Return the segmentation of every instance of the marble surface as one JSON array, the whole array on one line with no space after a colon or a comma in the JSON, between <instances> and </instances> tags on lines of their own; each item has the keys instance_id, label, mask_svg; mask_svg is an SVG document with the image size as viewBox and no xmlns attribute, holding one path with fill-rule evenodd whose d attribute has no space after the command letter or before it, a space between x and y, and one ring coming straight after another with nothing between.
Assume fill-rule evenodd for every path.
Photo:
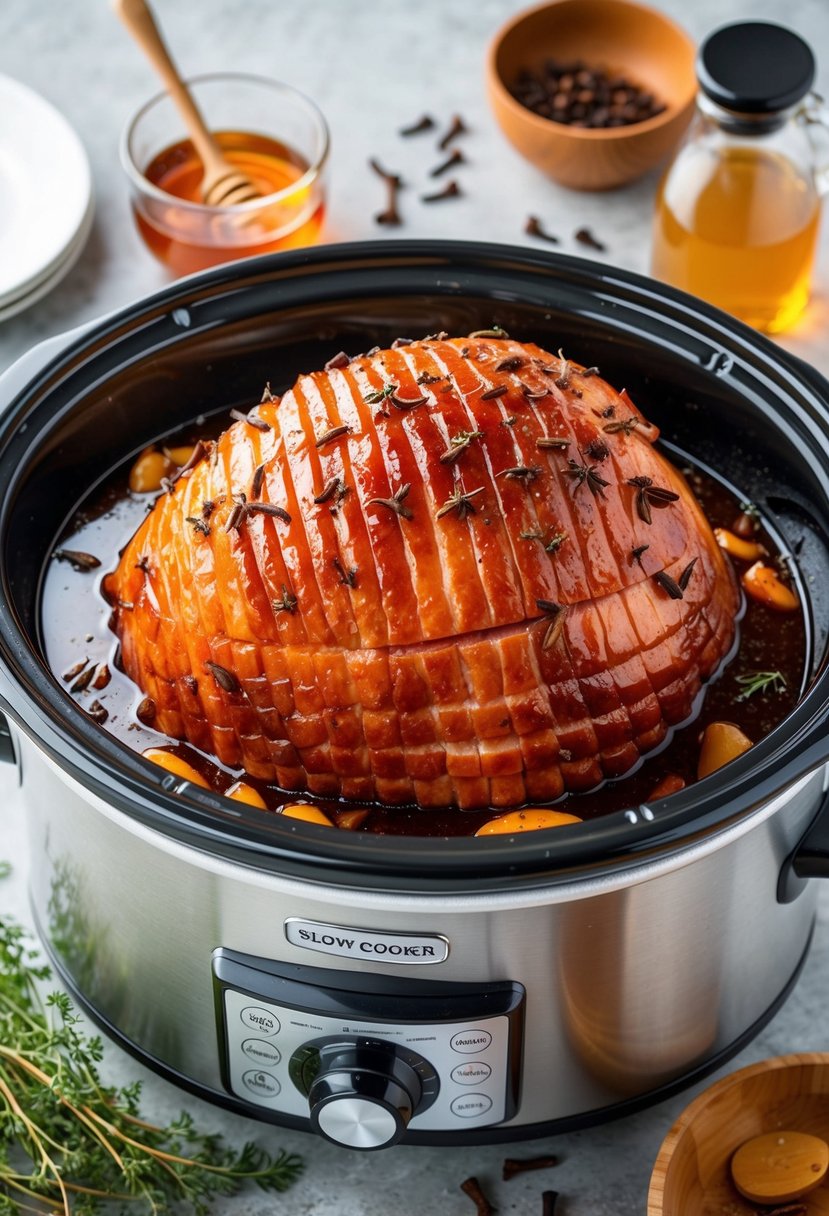
<instances>
[{"instance_id":1,"label":"marble surface","mask_svg":"<svg viewBox=\"0 0 829 1216\"><path fill-rule=\"evenodd\" d=\"M224 0L157 0L157 10L185 73L235 69L279 77L313 95L330 120L333 142L330 205L326 236L329 241L386 236L371 220L381 205L382 187L365 166L371 154L424 186L428 168L437 162L431 137L403 142L395 131L427 109L443 119L460 110L473 128L463 147L471 162L461 177L468 197L432 208L420 205L412 188L402 200L406 223L394 235L433 238L466 236L530 245L521 228L528 213L536 214L565 239L563 251L585 254L570 238L575 228L588 223L608 244L607 261L637 270L646 270L655 175L608 195L571 194L544 179L505 144L487 108L482 82L483 51L494 29L519 7L513 0L383 0L303 0L302 4L255 0L230 5ZM651 1165L663 1136L691 1093L618 1123L509 1149L515 1155L554 1151L563 1159L556 1172L499 1182L502 1148L397 1148L380 1154L356 1155L298 1133L269 1129L203 1105L146 1072L145 1107L150 1114L164 1115L185 1104L206 1124L235 1140L252 1135L303 1153L308 1163L304 1179L283 1199L252 1194L215 1204L219 1216L261 1216L278 1210L297 1216L377 1216L393 1207L398 1216L471 1213L473 1207L457 1186L468 1174L478 1174L500 1211L525 1216L541 1212L541 1189L551 1187L562 1192L561 1216L642 1216ZM0 7L0 70L32 86L59 107L82 137L92 164L98 208L91 238L78 264L52 294L25 313L0 325L0 371L40 340L128 303L165 284L165 272L148 256L132 227L117 151L120 129L135 107L156 90L155 80L107 7L96 0L5 0ZM729 1068L781 1052L829 1048L825 1012L829 998L829 889L822 894L818 930L803 976L783 1011ZM14 862L14 875L0 885L0 910L28 919L23 816L8 772L0 774L0 855ZM824 230L809 313L783 344L829 373L829 238ZM780 20L784 8L777 0L652 0L699 37L724 20L750 16ZM791 0L785 18L818 49L829 47L829 7L824 0ZM104 1066L110 1077L124 1079L143 1070L113 1047ZM829 54L825 52L818 87L829 92Z\"/></svg>"}]
</instances>

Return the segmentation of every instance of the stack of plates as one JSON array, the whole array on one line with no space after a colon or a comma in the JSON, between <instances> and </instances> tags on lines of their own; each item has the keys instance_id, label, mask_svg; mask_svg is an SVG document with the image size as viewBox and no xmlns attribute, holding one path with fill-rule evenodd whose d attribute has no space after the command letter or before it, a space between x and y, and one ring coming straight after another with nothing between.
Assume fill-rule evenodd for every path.
<instances>
[{"instance_id":1,"label":"stack of plates","mask_svg":"<svg viewBox=\"0 0 829 1216\"><path fill-rule=\"evenodd\" d=\"M78 137L59 112L35 92L9 77L0 76L0 321L32 305L53 288L75 263L89 235L94 210L90 169L86 154Z\"/></svg>"}]
</instances>

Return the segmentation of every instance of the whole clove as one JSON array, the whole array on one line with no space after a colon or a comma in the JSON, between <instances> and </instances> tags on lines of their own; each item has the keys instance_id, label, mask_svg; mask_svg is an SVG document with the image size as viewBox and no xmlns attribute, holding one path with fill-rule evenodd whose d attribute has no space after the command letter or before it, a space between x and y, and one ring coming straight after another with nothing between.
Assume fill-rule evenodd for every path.
<instances>
[{"instance_id":1,"label":"whole clove","mask_svg":"<svg viewBox=\"0 0 829 1216\"><path fill-rule=\"evenodd\" d=\"M508 1181L515 1176L524 1172L552 1168L558 1165L558 1157L550 1155L527 1159L518 1159L508 1158L504 1160L502 1168L502 1177L504 1181Z\"/></svg>"},{"instance_id":2,"label":"whole clove","mask_svg":"<svg viewBox=\"0 0 829 1216\"><path fill-rule=\"evenodd\" d=\"M558 1192L550 1190L542 1192L542 1216L555 1216L555 1210L559 1196Z\"/></svg>"},{"instance_id":3,"label":"whole clove","mask_svg":"<svg viewBox=\"0 0 829 1216\"><path fill-rule=\"evenodd\" d=\"M420 196L422 202L427 204L462 196L462 191L456 180L452 179L442 190L437 192Z\"/></svg>"},{"instance_id":4,"label":"whole clove","mask_svg":"<svg viewBox=\"0 0 829 1216\"><path fill-rule=\"evenodd\" d=\"M684 592L687 588L699 558L694 557L682 571L678 580L677 580L680 590Z\"/></svg>"},{"instance_id":5,"label":"whole clove","mask_svg":"<svg viewBox=\"0 0 829 1216\"><path fill-rule=\"evenodd\" d=\"M151 697L145 696L139 704L136 710L136 716L141 723L145 725L149 725L155 720L156 714L156 703Z\"/></svg>"},{"instance_id":6,"label":"whole clove","mask_svg":"<svg viewBox=\"0 0 829 1216\"><path fill-rule=\"evenodd\" d=\"M250 412L246 413L240 410L234 408L229 411L230 417L237 421L245 422L262 432L266 432L272 430L271 426L264 420L254 415Z\"/></svg>"},{"instance_id":7,"label":"whole clove","mask_svg":"<svg viewBox=\"0 0 829 1216\"><path fill-rule=\"evenodd\" d=\"M494 1210L491 1204L483 1192L477 1178L473 1176L464 1181L459 1188L471 1198L476 1207L476 1216L494 1216Z\"/></svg>"},{"instance_id":8,"label":"whole clove","mask_svg":"<svg viewBox=\"0 0 829 1216\"><path fill-rule=\"evenodd\" d=\"M89 658L84 658L75 664L67 671L63 674L62 678L65 682L69 682L75 679L82 672L89 662Z\"/></svg>"},{"instance_id":9,"label":"whole clove","mask_svg":"<svg viewBox=\"0 0 829 1216\"><path fill-rule=\"evenodd\" d=\"M107 664L103 664L98 667L96 675L91 684L92 688L98 691L104 689L110 682L111 676L110 670Z\"/></svg>"},{"instance_id":10,"label":"whole clove","mask_svg":"<svg viewBox=\"0 0 829 1216\"><path fill-rule=\"evenodd\" d=\"M339 577L342 584L352 588L357 587L357 574L358 572L356 567L345 568L342 563L338 558L333 558L332 563Z\"/></svg>"},{"instance_id":11,"label":"whole clove","mask_svg":"<svg viewBox=\"0 0 829 1216\"><path fill-rule=\"evenodd\" d=\"M313 497L313 503L320 505L326 503L336 495L341 499L346 491L346 486L339 477L335 476L328 480L320 493Z\"/></svg>"},{"instance_id":12,"label":"whole clove","mask_svg":"<svg viewBox=\"0 0 829 1216\"><path fill-rule=\"evenodd\" d=\"M73 569L79 572L88 572L101 566L101 561L93 555L86 552L66 549L59 549L54 551L52 556L55 560L68 562Z\"/></svg>"},{"instance_id":13,"label":"whole clove","mask_svg":"<svg viewBox=\"0 0 829 1216\"><path fill-rule=\"evenodd\" d=\"M438 143L438 149L442 151L446 150L451 142L457 137L468 133L469 129L464 122L460 115L454 115L452 119L449 127L444 135Z\"/></svg>"},{"instance_id":14,"label":"whole clove","mask_svg":"<svg viewBox=\"0 0 829 1216\"><path fill-rule=\"evenodd\" d=\"M208 446L200 439L195 445L190 456L184 465L179 467L173 479L174 482L189 475L199 462L208 455Z\"/></svg>"},{"instance_id":15,"label":"whole clove","mask_svg":"<svg viewBox=\"0 0 829 1216\"><path fill-rule=\"evenodd\" d=\"M607 246L596 238L588 227L584 227L577 230L574 234L574 239L583 246L590 248L598 252L607 252Z\"/></svg>"},{"instance_id":16,"label":"whole clove","mask_svg":"<svg viewBox=\"0 0 829 1216\"><path fill-rule=\"evenodd\" d=\"M448 157L431 171L429 175L434 178L441 176L450 169L457 165L461 165L467 163L465 157L460 149L453 149Z\"/></svg>"},{"instance_id":17,"label":"whole clove","mask_svg":"<svg viewBox=\"0 0 829 1216\"><path fill-rule=\"evenodd\" d=\"M628 79L578 61L573 62L550 59L538 70L521 69L510 87L510 92L525 108L555 123L581 128L603 129L626 126L645 121L664 111L665 107L649 90Z\"/></svg>"},{"instance_id":18,"label":"whole clove","mask_svg":"<svg viewBox=\"0 0 829 1216\"><path fill-rule=\"evenodd\" d=\"M375 158L371 158L368 163L372 169L386 184L388 193L387 198L387 205L385 210L375 215L375 222L387 226L396 226L401 224L402 220L398 210L398 194L404 183L400 175L386 171Z\"/></svg>"},{"instance_id":19,"label":"whole clove","mask_svg":"<svg viewBox=\"0 0 829 1216\"><path fill-rule=\"evenodd\" d=\"M237 678L231 671L216 663L208 660L204 665L208 671L212 674L217 685L225 692L231 694L241 692L241 687Z\"/></svg>"},{"instance_id":20,"label":"whole clove","mask_svg":"<svg viewBox=\"0 0 829 1216\"><path fill-rule=\"evenodd\" d=\"M672 599L676 600L683 599L683 590L677 582L669 575L664 571L659 571L653 575L654 580L668 595Z\"/></svg>"},{"instance_id":21,"label":"whole clove","mask_svg":"<svg viewBox=\"0 0 829 1216\"><path fill-rule=\"evenodd\" d=\"M328 429L319 436L315 438L315 445L318 449L351 431L351 425L343 424Z\"/></svg>"},{"instance_id":22,"label":"whole clove","mask_svg":"<svg viewBox=\"0 0 829 1216\"><path fill-rule=\"evenodd\" d=\"M808 1209L805 1203L797 1202L793 1202L770 1208L765 1207L755 1213L755 1216L807 1216Z\"/></svg>"},{"instance_id":23,"label":"whole clove","mask_svg":"<svg viewBox=\"0 0 829 1216\"><path fill-rule=\"evenodd\" d=\"M89 687L95 674L96 668L92 665L82 672L71 686L70 691L72 694L85 692Z\"/></svg>"},{"instance_id":24,"label":"whole clove","mask_svg":"<svg viewBox=\"0 0 829 1216\"><path fill-rule=\"evenodd\" d=\"M292 517L285 509L275 504L258 501L248 502L242 508L244 517L256 514L262 514L278 519L283 522L290 523Z\"/></svg>"},{"instance_id":25,"label":"whole clove","mask_svg":"<svg viewBox=\"0 0 829 1216\"><path fill-rule=\"evenodd\" d=\"M285 584L282 584L282 593L281 597L272 599L272 605L275 612L286 611L292 616L296 610L298 602L296 597L288 588Z\"/></svg>"},{"instance_id":26,"label":"whole clove","mask_svg":"<svg viewBox=\"0 0 829 1216\"><path fill-rule=\"evenodd\" d=\"M410 483L406 483L397 490L390 498L376 497L369 500L365 505L380 505L397 515L408 520L413 519L413 511L404 503L411 489Z\"/></svg>"},{"instance_id":27,"label":"whole clove","mask_svg":"<svg viewBox=\"0 0 829 1216\"><path fill-rule=\"evenodd\" d=\"M400 129L399 134L404 137L409 137L432 129L436 126L434 120L429 114L424 114L417 120L408 126Z\"/></svg>"},{"instance_id":28,"label":"whole clove","mask_svg":"<svg viewBox=\"0 0 829 1216\"><path fill-rule=\"evenodd\" d=\"M562 606L552 601L544 599L536 599L536 606L551 620L546 628L542 642L542 650L547 650L553 648L562 636L565 622L565 612Z\"/></svg>"},{"instance_id":29,"label":"whole clove","mask_svg":"<svg viewBox=\"0 0 829 1216\"><path fill-rule=\"evenodd\" d=\"M508 339L509 335L500 325L493 325L491 328L472 331L468 336L471 339ZM440 336L447 337L445 333Z\"/></svg>"},{"instance_id":30,"label":"whole clove","mask_svg":"<svg viewBox=\"0 0 829 1216\"><path fill-rule=\"evenodd\" d=\"M524 231L526 235L533 236L553 244L560 244L560 238L547 231L536 216L530 215L525 222Z\"/></svg>"},{"instance_id":31,"label":"whole clove","mask_svg":"<svg viewBox=\"0 0 829 1216\"><path fill-rule=\"evenodd\" d=\"M403 411L413 409L428 403L429 399L425 394L414 398L407 398L401 397L396 393L390 393L388 399L393 406L399 410Z\"/></svg>"}]
</instances>

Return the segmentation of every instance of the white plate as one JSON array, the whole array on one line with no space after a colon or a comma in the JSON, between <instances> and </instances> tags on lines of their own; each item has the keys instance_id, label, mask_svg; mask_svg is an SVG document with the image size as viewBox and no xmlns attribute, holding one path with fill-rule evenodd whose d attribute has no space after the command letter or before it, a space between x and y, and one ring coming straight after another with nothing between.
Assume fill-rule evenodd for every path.
<instances>
[{"instance_id":1,"label":"white plate","mask_svg":"<svg viewBox=\"0 0 829 1216\"><path fill-rule=\"evenodd\" d=\"M61 114L38 94L10 77L0 75L0 308L14 302L51 279L55 269L65 269L62 264L89 218L92 193L89 163L80 140Z\"/></svg>"},{"instance_id":2,"label":"white plate","mask_svg":"<svg viewBox=\"0 0 829 1216\"><path fill-rule=\"evenodd\" d=\"M23 311L44 297L62 280L78 259L85 245L92 226L94 208L91 199L88 210L78 234L47 275L38 276L33 284L21 292L0 301L0 323Z\"/></svg>"}]
</instances>

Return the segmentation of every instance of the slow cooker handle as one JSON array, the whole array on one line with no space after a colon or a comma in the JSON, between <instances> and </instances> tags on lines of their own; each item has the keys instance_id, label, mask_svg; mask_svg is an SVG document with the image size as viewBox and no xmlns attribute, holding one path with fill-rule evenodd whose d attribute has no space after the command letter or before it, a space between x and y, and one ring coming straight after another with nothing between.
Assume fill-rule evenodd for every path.
<instances>
[{"instance_id":1,"label":"slow cooker handle","mask_svg":"<svg viewBox=\"0 0 829 1216\"><path fill-rule=\"evenodd\" d=\"M86 332L96 327L100 321L88 321L74 328L40 342L22 355L0 376L0 412L4 411L14 404L16 398L30 382L41 375L51 362L84 336Z\"/></svg>"},{"instance_id":2,"label":"slow cooker handle","mask_svg":"<svg viewBox=\"0 0 829 1216\"><path fill-rule=\"evenodd\" d=\"M800 878L819 877L829 877L829 790L824 795L819 809L809 829L791 858L792 871Z\"/></svg>"}]
</instances>

